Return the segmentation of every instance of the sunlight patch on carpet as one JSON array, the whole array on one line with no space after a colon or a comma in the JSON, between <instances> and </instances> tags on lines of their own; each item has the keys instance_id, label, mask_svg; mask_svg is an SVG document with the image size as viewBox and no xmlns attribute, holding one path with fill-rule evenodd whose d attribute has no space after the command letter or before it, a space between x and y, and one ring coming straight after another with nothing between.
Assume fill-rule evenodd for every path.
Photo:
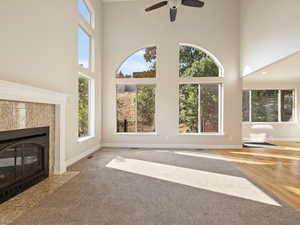
<instances>
[{"instance_id":1,"label":"sunlight patch on carpet","mask_svg":"<svg viewBox=\"0 0 300 225\"><path fill-rule=\"evenodd\" d=\"M175 166L133 159L120 157L117 157L108 163L105 167L109 168L124 171L131 173L145 176L167 181L189 186L214 192L232 196L259 202L276 206L280 206L281 205L271 198L253 184L244 178L198 170Z\"/></svg>"}]
</instances>

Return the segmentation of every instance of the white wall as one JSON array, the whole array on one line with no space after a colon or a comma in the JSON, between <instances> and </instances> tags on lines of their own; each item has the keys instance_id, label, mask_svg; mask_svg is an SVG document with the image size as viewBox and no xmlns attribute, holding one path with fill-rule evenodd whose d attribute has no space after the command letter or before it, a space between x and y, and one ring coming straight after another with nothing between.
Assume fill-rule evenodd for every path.
<instances>
[{"instance_id":1,"label":"white wall","mask_svg":"<svg viewBox=\"0 0 300 225\"><path fill-rule=\"evenodd\" d=\"M148 0L146 1L104 3L104 41L103 70L103 115L102 138L105 146L166 146L177 146L181 147L196 146L235 146L240 145L241 135L241 81L239 77L239 7L239 0L228 0L224 1L210 0L203 9L196 9L182 6L178 11L177 21L172 24L169 20L169 12L167 7L145 14L144 9L155 2ZM208 50L217 57L224 66L225 71L224 86L225 84L224 136L178 136L178 66L179 52L178 43L188 43L200 46ZM115 101L115 72L123 60L138 49L156 44L158 48L157 83L157 126L158 136L150 136L122 135L115 133L115 116L116 112Z\"/></svg>"},{"instance_id":2,"label":"white wall","mask_svg":"<svg viewBox=\"0 0 300 225\"><path fill-rule=\"evenodd\" d=\"M300 5L300 0L241 0L241 71L243 75L262 68L266 66L290 55L300 50L300 15L299 11Z\"/></svg>"},{"instance_id":3,"label":"white wall","mask_svg":"<svg viewBox=\"0 0 300 225\"><path fill-rule=\"evenodd\" d=\"M2 0L0 3L0 18L1 24L0 47L0 79L3 80L11 81L70 94L68 106L67 137L67 152L66 159L69 160L80 155L84 152L100 143L100 98L101 94L100 89L101 85L100 76L100 42L101 44L100 36L95 40L97 48L96 53L97 66L95 75L97 92L96 97L97 104L96 119L96 137L83 143L77 143L77 83L78 79L77 58L77 27L78 21L77 0L69 0L65 1L59 0ZM100 1L92 0L97 12L96 25L96 33L100 34L101 30L101 5Z\"/></svg>"},{"instance_id":4,"label":"white wall","mask_svg":"<svg viewBox=\"0 0 300 225\"><path fill-rule=\"evenodd\" d=\"M274 88L275 89L279 88L284 89L284 88L289 89L295 89L296 99L296 118L295 122L291 123L258 123L262 124L272 125L273 129L267 131L268 139L272 140L295 141L300 141L300 120L299 122L300 114L300 83L295 83L289 82L291 83L276 82L272 83L268 82L262 82L258 83L254 82L244 82L243 89L270 89ZM251 130L252 125L257 124L257 123L250 123L244 122L242 126L242 134L243 139L249 139L251 131L253 133Z\"/></svg>"}]
</instances>

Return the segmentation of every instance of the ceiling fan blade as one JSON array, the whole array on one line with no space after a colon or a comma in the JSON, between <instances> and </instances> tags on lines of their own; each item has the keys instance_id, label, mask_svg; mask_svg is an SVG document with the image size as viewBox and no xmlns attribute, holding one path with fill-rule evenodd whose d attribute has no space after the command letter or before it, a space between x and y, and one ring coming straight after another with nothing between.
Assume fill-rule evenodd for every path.
<instances>
[{"instance_id":1,"label":"ceiling fan blade","mask_svg":"<svg viewBox=\"0 0 300 225\"><path fill-rule=\"evenodd\" d=\"M177 10L177 8L170 8L170 21L173 22L176 20Z\"/></svg>"},{"instance_id":2,"label":"ceiling fan blade","mask_svg":"<svg viewBox=\"0 0 300 225\"><path fill-rule=\"evenodd\" d=\"M149 7L144 10L147 12L152 11L152 10L160 8L168 4L168 1L164 1L160 2Z\"/></svg>"},{"instance_id":3,"label":"ceiling fan blade","mask_svg":"<svg viewBox=\"0 0 300 225\"><path fill-rule=\"evenodd\" d=\"M196 7L200 8L204 6L204 2L203 1L195 0L182 0L182 5L192 7Z\"/></svg>"}]
</instances>

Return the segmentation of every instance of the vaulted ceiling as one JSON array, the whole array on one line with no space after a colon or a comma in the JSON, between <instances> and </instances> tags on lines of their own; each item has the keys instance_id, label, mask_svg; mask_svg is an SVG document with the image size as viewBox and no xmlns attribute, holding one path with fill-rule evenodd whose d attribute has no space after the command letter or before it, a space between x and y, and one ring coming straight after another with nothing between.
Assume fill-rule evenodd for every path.
<instances>
[{"instance_id":1,"label":"vaulted ceiling","mask_svg":"<svg viewBox=\"0 0 300 225\"><path fill-rule=\"evenodd\" d=\"M244 81L247 82L300 82L300 51L298 51L298 52L287 57L274 63L259 70L255 72L254 73L244 77Z\"/></svg>"}]
</instances>

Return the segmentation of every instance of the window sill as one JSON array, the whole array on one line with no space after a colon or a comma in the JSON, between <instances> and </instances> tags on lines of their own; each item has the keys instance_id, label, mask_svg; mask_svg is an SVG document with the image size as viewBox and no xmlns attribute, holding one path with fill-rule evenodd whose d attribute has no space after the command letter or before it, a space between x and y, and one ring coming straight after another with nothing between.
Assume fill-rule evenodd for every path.
<instances>
[{"instance_id":1,"label":"window sill","mask_svg":"<svg viewBox=\"0 0 300 225\"><path fill-rule=\"evenodd\" d=\"M80 143L87 141L95 137L96 136L85 136L87 137L82 137L78 138L77 142Z\"/></svg>"},{"instance_id":2,"label":"window sill","mask_svg":"<svg viewBox=\"0 0 300 225\"><path fill-rule=\"evenodd\" d=\"M178 133L179 136L225 136L225 134L223 133Z\"/></svg>"},{"instance_id":3,"label":"window sill","mask_svg":"<svg viewBox=\"0 0 300 225\"><path fill-rule=\"evenodd\" d=\"M291 122L242 122L242 124L257 125L276 125L281 124L285 125L285 124L287 125L292 124L290 125L297 124L297 121L293 121Z\"/></svg>"},{"instance_id":4,"label":"window sill","mask_svg":"<svg viewBox=\"0 0 300 225\"><path fill-rule=\"evenodd\" d=\"M119 132L121 133L115 133L115 135L123 135L128 136L126 135L131 136L158 136L158 133L154 132L144 133L139 133L133 132L135 133L131 133L127 132L129 133Z\"/></svg>"}]
</instances>

